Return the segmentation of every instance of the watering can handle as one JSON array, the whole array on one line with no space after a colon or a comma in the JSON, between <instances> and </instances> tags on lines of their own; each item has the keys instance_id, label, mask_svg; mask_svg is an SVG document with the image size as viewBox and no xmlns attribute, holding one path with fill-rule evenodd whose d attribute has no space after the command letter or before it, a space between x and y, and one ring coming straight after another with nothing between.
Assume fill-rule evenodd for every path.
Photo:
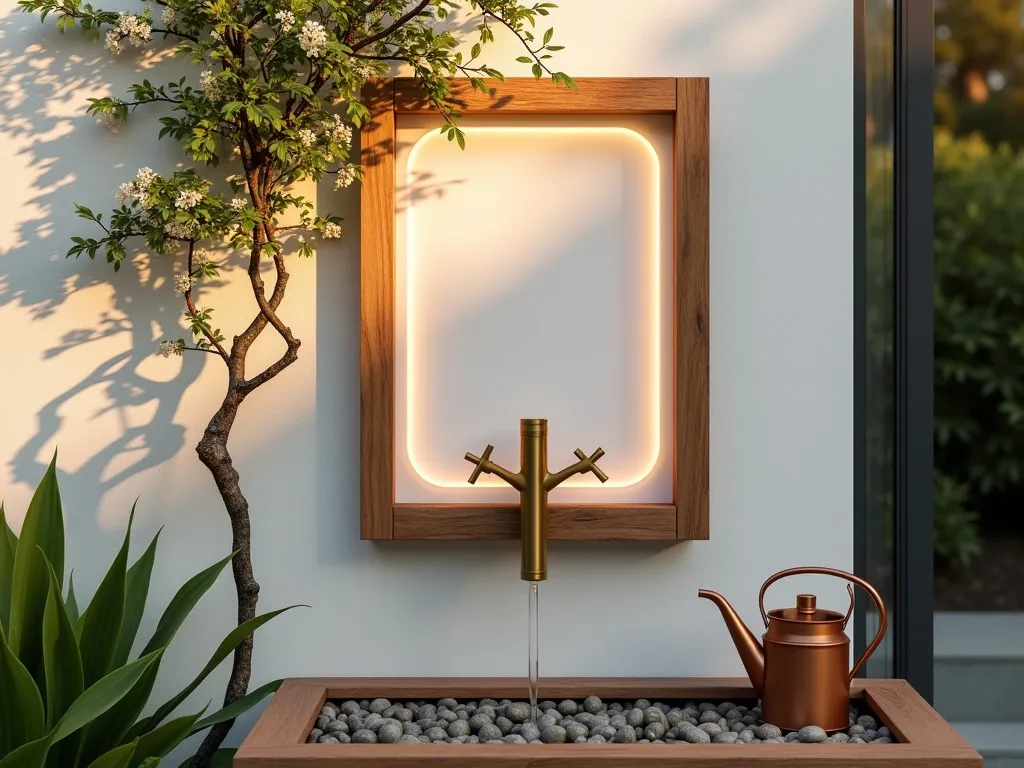
<instances>
[{"instance_id":1,"label":"watering can handle","mask_svg":"<svg viewBox=\"0 0 1024 768\"><path fill-rule=\"evenodd\" d=\"M879 628L874 638L861 657L856 663L850 673L848 680L852 681L862 666L879 645L885 633L887 625L886 610L883 601L876 589L864 579L849 573L834 568L809 566L789 569L778 572L767 579L761 587L759 595L759 609L766 628L769 622L764 606L764 596L768 587L780 579L790 576L804 574L816 574L834 576L856 584L865 590L873 600L878 610L879 616ZM847 613L847 618L844 622L844 627L849 617Z\"/></svg>"}]
</instances>

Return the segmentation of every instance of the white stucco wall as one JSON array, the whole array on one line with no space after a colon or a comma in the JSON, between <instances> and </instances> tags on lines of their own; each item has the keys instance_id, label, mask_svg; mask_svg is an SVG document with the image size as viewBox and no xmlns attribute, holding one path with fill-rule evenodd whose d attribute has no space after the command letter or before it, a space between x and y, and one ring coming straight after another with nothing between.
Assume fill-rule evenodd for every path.
<instances>
[{"instance_id":1,"label":"white stucco wall","mask_svg":"<svg viewBox=\"0 0 1024 768\"><path fill-rule=\"evenodd\" d=\"M853 17L849 0L645 0L624 16L612 0L563 0L555 18L563 69L577 76L710 76L712 83L711 541L676 545L553 544L542 599L541 673L549 674L656 675L739 674L742 669L713 606L696 599L699 586L723 591L753 624L758 584L776 569L811 562L847 568L852 564L852 135ZM160 79L167 65L128 54L113 64L98 45L19 13L15 0L0 0L0 323L4 353L0 369L0 488L16 527L55 446L59 445L70 551L80 591L89 595L118 546L131 503L139 495L136 553L164 525L145 635L180 582L229 550L228 528L214 486L192 450L222 390L222 366L210 355L167 360L152 355L157 339L178 335L179 303L168 284L172 263L113 273L106 264L64 260L69 236L90 231L72 212L72 200L105 210L114 188L144 164L168 173L181 156L172 144L154 141L158 109L113 135L84 115L87 97L121 93L136 78ZM320 211L338 210L353 227L346 238L311 261L297 262L283 314L304 343L298 365L249 400L234 433L233 452L252 506L255 559L264 610L299 601L313 606L280 618L259 634L254 683L285 675L522 674L525 670L525 597L514 543L377 545L358 539L358 194L334 192L325 184L318 192ZM161 699L190 677L233 622L233 594L226 576L194 614L165 660L156 698ZM209 303L225 329L249 312L239 263ZM220 695L224 669L191 700L199 706ZM504 45L489 60L516 74L514 46ZM845 606L841 586L814 583L824 602ZM782 588L769 602L790 602L796 588Z\"/></svg>"}]
</instances>

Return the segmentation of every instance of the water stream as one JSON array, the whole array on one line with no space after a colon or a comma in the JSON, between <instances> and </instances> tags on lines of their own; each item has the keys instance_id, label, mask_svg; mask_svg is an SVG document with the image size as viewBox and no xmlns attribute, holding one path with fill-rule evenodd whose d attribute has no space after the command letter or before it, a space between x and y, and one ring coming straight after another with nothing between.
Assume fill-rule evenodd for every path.
<instances>
[{"instance_id":1,"label":"water stream","mask_svg":"<svg viewBox=\"0 0 1024 768\"><path fill-rule=\"evenodd\" d=\"M529 604L528 613L529 619L528 664L529 692L532 718L535 724L539 716L538 707L538 685L539 681L538 674L539 663L538 658L539 650L538 614L539 606L538 582L530 582L528 586L529 590Z\"/></svg>"}]
</instances>

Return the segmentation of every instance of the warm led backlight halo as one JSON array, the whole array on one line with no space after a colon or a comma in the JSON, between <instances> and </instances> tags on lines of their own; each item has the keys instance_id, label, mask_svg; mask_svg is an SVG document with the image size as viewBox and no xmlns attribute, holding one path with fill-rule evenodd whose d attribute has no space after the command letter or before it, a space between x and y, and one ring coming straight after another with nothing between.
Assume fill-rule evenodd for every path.
<instances>
[{"instance_id":1,"label":"warm led backlight halo","mask_svg":"<svg viewBox=\"0 0 1024 768\"><path fill-rule=\"evenodd\" d=\"M652 171L651 244L653 298L648 302L651 331L648 335L653 363L649 381L649 432L652 449L645 465L630 478L612 477L602 487L611 488L625 488L639 484L651 474L657 464L661 451L660 407L661 403L661 204L661 168L656 150L647 138L633 129L615 126L561 126L557 127L521 126L486 127L466 126L461 128L470 138L473 134L544 135L563 135L568 134L621 136L624 140L638 143L650 158ZM444 488L461 488L470 487L466 480L452 481L435 477L418 463L414 449L417 422L414 396L417 371L411 330L415 304L414 279L416 260L413 253L414 205L410 204L405 212L407 237L406 242L406 451L411 467L421 479L433 486ZM418 139L409 152L406 168L406 184L412 187L416 156L429 141L449 140L436 130L430 130ZM568 481L561 487L572 488L601 487L601 483L588 474ZM501 486L501 481L484 476L478 481L477 486Z\"/></svg>"}]
</instances>

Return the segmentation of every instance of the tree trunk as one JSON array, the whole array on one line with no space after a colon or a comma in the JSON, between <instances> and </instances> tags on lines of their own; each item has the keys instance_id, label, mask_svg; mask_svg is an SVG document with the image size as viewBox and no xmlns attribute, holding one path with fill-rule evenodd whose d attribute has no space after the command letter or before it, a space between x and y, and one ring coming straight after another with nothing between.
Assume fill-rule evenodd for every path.
<instances>
[{"instance_id":1,"label":"tree trunk","mask_svg":"<svg viewBox=\"0 0 1024 768\"><path fill-rule=\"evenodd\" d=\"M230 520L232 535L232 551L236 552L232 564L237 600L237 623L241 624L255 617L259 587L253 576L251 553L251 531L248 503L241 490L238 473L235 469L227 447L230 431L245 395L238 392L232 385L222 404L209 423L196 449L199 458L212 474ZM250 680L253 649L253 637L249 636L234 651L233 663L224 698L224 706L228 705L246 694ZM213 727L208 733L193 759L192 766L198 768L206 766L231 729L233 720Z\"/></svg>"}]
</instances>

